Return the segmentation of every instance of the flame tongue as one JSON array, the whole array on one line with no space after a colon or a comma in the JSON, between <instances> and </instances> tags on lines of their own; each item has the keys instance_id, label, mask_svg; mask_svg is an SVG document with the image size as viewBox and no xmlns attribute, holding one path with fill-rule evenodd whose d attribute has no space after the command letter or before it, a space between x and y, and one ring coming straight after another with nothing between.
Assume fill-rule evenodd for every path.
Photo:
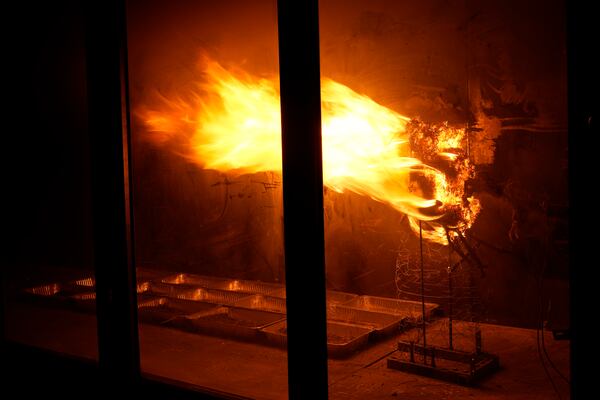
<instances>
[{"instance_id":1,"label":"flame tongue","mask_svg":"<svg viewBox=\"0 0 600 400\"><path fill-rule=\"evenodd\" d=\"M329 79L322 79L322 120L323 176L325 185L338 192L351 191L388 204L397 210L408 215L411 227L418 232L418 221L436 221L452 210L454 225L467 229L472 224L479 210L477 201L470 199L464 200L464 182L472 175L472 170L461 150L464 146L464 130L443 126L432 126L413 120L385 107L341 84ZM178 137L188 137L190 151L186 156L204 168L239 174L263 171L281 171L281 131L278 80L256 78L241 71L233 72L225 69L214 60L204 60L206 78L192 102L165 100L164 110L146 112L143 116L156 141L163 143ZM441 223L429 222L424 237L440 243L446 243L445 231ZM436 158L445 161L448 174L413 157L415 152L427 162Z\"/></svg>"}]
</instances>

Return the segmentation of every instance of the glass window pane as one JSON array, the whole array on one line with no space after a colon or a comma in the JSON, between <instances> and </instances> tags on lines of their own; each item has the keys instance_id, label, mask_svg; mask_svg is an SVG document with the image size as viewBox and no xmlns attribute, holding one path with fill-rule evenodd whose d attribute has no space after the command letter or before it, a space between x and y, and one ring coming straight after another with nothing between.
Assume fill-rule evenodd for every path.
<instances>
[{"instance_id":1,"label":"glass window pane","mask_svg":"<svg viewBox=\"0 0 600 400\"><path fill-rule=\"evenodd\" d=\"M493 393L494 398L539 397L568 396L569 342L557 340L568 327L567 115L564 5L561 1L506 2L454 1L320 1L325 231L328 298L329 381L331 398L355 399L396 397L409 399L477 397ZM496 366L497 356L504 370L483 380L478 390L446 381L469 383Z\"/></svg>"},{"instance_id":2,"label":"glass window pane","mask_svg":"<svg viewBox=\"0 0 600 400\"><path fill-rule=\"evenodd\" d=\"M9 57L15 70L10 79L12 87L10 120L17 128L6 131L13 143L5 148L10 160L14 160L14 170L4 175L8 177L10 190L4 196L7 201L3 227L10 237L3 247L3 288L6 292L5 325L7 339L75 356L92 359L97 359L97 343L91 225L90 153L87 127L87 111L83 8L77 1L59 1L34 7L15 7L13 17L20 21L22 30L11 42L15 52Z\"/></svg>"},{"instance_id":3,"label":"glass window pane","mask_svg":"<svg viewBox=\"0 0 600 400\"><path fill-rule=\"evenodd\" d=\"M283 257L281 166L276 1L248 1L196 2L128 1L128 39L132 127L135 257L138 270L138 293L142 373L172 379L196 386L257 398L287 398L287 354L285 348L285 279Z\"/></svg>"}]
</instances>

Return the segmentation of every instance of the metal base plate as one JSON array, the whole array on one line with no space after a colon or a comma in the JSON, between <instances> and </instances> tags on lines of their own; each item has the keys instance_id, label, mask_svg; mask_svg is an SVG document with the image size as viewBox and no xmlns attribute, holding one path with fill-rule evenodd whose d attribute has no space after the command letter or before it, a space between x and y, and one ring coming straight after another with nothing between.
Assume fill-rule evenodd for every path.
<instances>
[{"instance_id":1,"label":"metal base plate","mask_svg":"<svg viewBox=\"0 0 600 400\"><path fill-rule=\"evenodd\" d=\"M399 341L398 348L400 355L389 357L387 361L388 368L416 374L468 386L472 386L482 379L492 374L499 369L499 356L487 353L472 353L448 349L429 347L425 349L421 345ZM415 359L423 357L423 363Z\"/></svg>"}]
</instances>

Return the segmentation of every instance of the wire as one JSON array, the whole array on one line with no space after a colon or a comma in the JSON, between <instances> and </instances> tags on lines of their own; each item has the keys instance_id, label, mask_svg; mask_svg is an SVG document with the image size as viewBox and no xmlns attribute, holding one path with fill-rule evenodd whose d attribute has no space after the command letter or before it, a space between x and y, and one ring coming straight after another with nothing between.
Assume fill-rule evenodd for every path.
<instances>
[{"instance_id":1,"label":"wire","mask_svg":"<svg viewBox=\"0 0 600 400\"><path fill-rule=\"evenodd\" d=\"M540 318L539 322L541 327L541 346L544 354L548 362L551 367L559 376L562 379L570 386L570 381L555 365L549 355L546 348L545 343L545 339L543 323L544 319L543 294L543 283L544 275L548 267L547 251L544 250L543 263L543 269L540 275L540 285L539 290L540 302L539 304ZM548 246L546 241L545 249L547 250Z\"/></svg>"},{"instance_id":2,"label":"wire","mask_svg":"<svg viewBox=\"0 0 600 400\"><path fill-rule=\"evenodd\" d=\"M540 334L540 330L543 337L543 278L546 270L547 264L545 257L542 263L542 269L539 276L537 280L538 288L538 317L536 325L536 340L538 356L539 358L545 373L553 388L559 400L563 400L554 380L551 375L546 365L543 354L541 349Z\"/></svg>"},{"instance_id":3,"label":"wire","mask_svg":"<svg viewBox=\"0 0 600 400\"><path fill-rule=\"evenodd\" d=\"M537 324L536 329L536 334L537 350L539 358L545 373L553 388L559 400L563 400L554 381L549 372L544 360L541 349L540 344L540 326L541 325Z\"/></svg>"},{"instance_id":4,"label":"wire","mask_svg":"<svg viewBox=\"0 0 600 400\"><path fill-rule=\"evenodd\" d=\"M542 326L541 337L542 349L545 356L548 362L552 368L566 383L570 385L570 381L555 365L551 359L547 351L545 344L543 325ZM543 321L543 315L542 317L542 323Z\"/></svg>"}]
</instances>

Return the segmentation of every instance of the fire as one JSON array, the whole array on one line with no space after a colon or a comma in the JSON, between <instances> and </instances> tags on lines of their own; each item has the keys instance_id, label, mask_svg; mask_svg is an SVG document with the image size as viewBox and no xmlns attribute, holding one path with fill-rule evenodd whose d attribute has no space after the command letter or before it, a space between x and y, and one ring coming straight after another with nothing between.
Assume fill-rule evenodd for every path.
<instances>
[{"instance_id":1,"label":"fire","mask_svg":"<svg viewBox=\"0 0 600 400\"><path fill-rule=\"evenodd\" d=\"M465 130L446 126L431 126L404 116L331 79L323 78L321 83L322 107L323 177L326 186L338 192L351 191L387 204L408 216L411 228L419 233L419 221L423 221L424 238L443 244L447 243L445 226L463 230L471 226L479 211L479 203L474 199L465 197L464 182L472 176L472 168L465 154ZM162 144L185 137L187 152L183 155L203 168L238 174L253 173L263 171L281 171L281 128L278 78L256 78L240 70L228 70L207 57L202 63L206 77L189 100L163 98L164 105L160 111L147 110L140 113L155 141Z\"/></svg>"}]
</instances>

